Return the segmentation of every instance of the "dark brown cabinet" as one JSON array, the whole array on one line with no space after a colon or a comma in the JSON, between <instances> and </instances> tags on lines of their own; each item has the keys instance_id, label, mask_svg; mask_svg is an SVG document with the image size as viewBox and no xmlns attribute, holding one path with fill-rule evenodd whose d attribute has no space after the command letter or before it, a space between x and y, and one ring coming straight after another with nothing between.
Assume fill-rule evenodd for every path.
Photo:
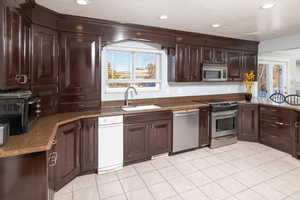
<instances>
[{"instance_id":1,"label":"dark brown cabinet","mask_svg":"<svg viewBox=\"0 0 300 200\"><path fill-rule=\"evenodd\" d=\"M81 174L91 173L96 171L98 167L98 118L92 118L90 119L82 119L81 122L81 129L80 150L80 162Z\"/></svg>"},{"instance_id":2,"label":"dark brown cabinet","mask_svg":"<svg viewBox=\"0 0 300 200\"><path fill-rule=\"evenodd\" d=\"M202 57L203 63L208 64L225 64L226 62L226 51L225 49L215 48L207 47L203 47L203 59Z\"/></svg>"},{"instance_id":3,"label":"dark brown cabinet","mask_svg":"<svg viewBox=\"0 0 300 200\"><path fill-rule=\"evenodd\" d=\"M266 106L260 106L260 141L264 144L280 150L289 153L293 153L293 143L292 139L295 131L296 112L292 110L282 108L278 108Z\"/></svg>"},{"instance_id":4,"label":"dark brown cabinet","mask_svg":"<svg viewBox=\"0 0 300 200\"><path fill-rule=\"evenodd\" d=\"M58 83L58 35L56 31L36 25L33 25L32 30L32 60L31 77L32 89L33 93L41 98L42 113L45 115L55 113L57 112Z\"/></svg>"},{"instance_id":5,"label":"dark brown cabinet","mask_svg":"<svg viewBox=\"0 0 300 200\"><path fill-rule=\"evenodd\" d=\"M126 165L142 161L149 159L153 156L159 154L166 153L170 152L171 148L172 122L172 112L154 112L152 113L132 114L124 116L124 164Z\"/></svg>"},{"instance_id":6,"label":"dark brown cabinet","mask_svg":"<svg viewBox=\"0 0 300 200\"><path fill-rule=\"evenodd\" d=\"M244 73L249 73L250 71L254 71L254 73L257 73L257 53L255 52L244 52L243 57L243 63Z\"/></svg>"},{"instance_id":7,"label":"dark brown cabinet","mask_svg":"<svg viewBox=\"0 0 300 200\"><path fill-rule=\"evenodd\" d=\"M124 128L124 163L125 165L136 162L146 160L148 157L148 125L145 123L139 123L141 124L136 124L126 125Z\"/></svg>"},{"instance_id":8,"label":"dark brown cabinet","mask_svg":"<svg viewBox=\"0 0 300 200\"><path fill-rule=\"evenodd\" d=\"M294 149L293 156L299 159L300 159L300 113L297 113L297 121L295 123L295 130L293 139L294 143Z\"/></svg>"},{"instance_id":9,"label":"dark brown cabinet","mask_svg":"<svg viewBox=\"0 0 300 200\"><path fill-rule=\"evenodd\" d=\"M31 30L30 23L23 18L19 11L15 8L7 7L6 10L6 30L5 49L5 58L6 58L4 74L5 83L2 83L1 88L5 89L8 88L19 88L28 86L29 82L30 53L30 42Z\"/></svg>"},{"instance_id":10,"label":"dark brown cabinet","mask_svg":"<svg viewBox=\"0 0 300 200\"><path fill-rule=\"evenodd\" d=\"M242 81L243 79L243 71L244 73L242 62L242 52L240 51L233 51L229 50L231 51L227 51L227 58L228 76L228 80L231 81Z\"/></svg>"},{"instance_id":11,"label":"dark brown cabinet","mask_svg":"<svg viewBox=\"0 0 300 200\"><path fill-rule=\"evenodd\" d=\"M169 58L170 64L169 62L171 77L169 73L169 76L172 81L181 82L197 82L201 81L201 69L202 65L201 63L202 55L202 51L201 47L199 47L188 45L182 44L178 44L177 43L175 52L173 51L170 56L172 56L176 59L173 63Z\"/></svg>"},{"instance_id":12,"label":"dark brown cabinet","mask_svg":"<svg viewBox=\"0 0 300 200\"><path fill-rule=\"evenodd\" d=\"M200 120L199 125L200 129L199 142L200 147L204 147L209 145L210 143L210 111L207 107L206 109L200 109L199 114L200 115L199 118Z\"/></svg>"},{"instance_id":13,"label":"dark brown cabinet","mask_svg":"<svg viewBox=\"0 0 300 200\"><path fill-rule=\"evenodd\" d=\"M100 107L101 98L100 85L100 37L96 35L68 33L61 33L60 38L61 63L60 66L60 84L59 110L63 112L96 109Z\"/></svg>"},{"instance_id":14,"label":"dark brown cabinet","mask_svg":"<svg viewBox=\"0 0 300 200\"><path fill-rule=\"evenodd\" d=\"M238 127L238 139L241 140L245 141L258 142L259 140L259 109L258 105L252 104L240 104L239 107Z\"/></svg>"},{"instance_id":15,"label":"dark brown cabinet","mask_svg":"<svg viewBox=\"0 0 300 200\"><path fill-rule=\"evenodd\" d=\"M57 162L55 168L55 190L57 191L70 181L76 177L80 172L80 122L76 121L59 127L56 137L56 141Z\"/></svg>"},{"instance_id":16,"label":"dark brown cabinet","mask_svg":"<svg viewBox=\"0 0 300 200\"><path fill-rule=\"evenodd\" d=\"M152 155L156 155L164 153L169 152L171 151L170 146L171 148L171 138L172 124L171 120L161 120L163 121L158 121L154 122L150 125L149 134L149 154Z\"/></svg>"}]
</instances>

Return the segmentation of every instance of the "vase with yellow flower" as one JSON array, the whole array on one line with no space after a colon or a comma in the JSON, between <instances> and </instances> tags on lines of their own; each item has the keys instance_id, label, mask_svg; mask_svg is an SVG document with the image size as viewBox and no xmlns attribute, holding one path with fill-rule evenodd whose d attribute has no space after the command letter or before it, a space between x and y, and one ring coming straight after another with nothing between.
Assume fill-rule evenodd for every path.
<instances>
[{"instance_id":1,"label":"vase with yellow flower","mask_svg":"<svg viewBox=\"0 0 300 200\"><path fill-rule=\"evenodd\" d=\"M251 101L252 97L252 88L254 84L255 76L254 71L250 71L249 73L245 73L244 78L243 84L244 84L246 91L245 96L245 100L247 101Z\"/></svg>"}]
</instances>

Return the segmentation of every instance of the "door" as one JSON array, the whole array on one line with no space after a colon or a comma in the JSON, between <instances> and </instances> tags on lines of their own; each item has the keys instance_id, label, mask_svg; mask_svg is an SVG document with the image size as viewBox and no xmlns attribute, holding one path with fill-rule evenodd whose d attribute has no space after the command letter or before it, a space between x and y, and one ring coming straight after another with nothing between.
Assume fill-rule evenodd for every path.
<instances>
[{"instance_id":1,"label":"door","mask_svg":"<svg viewBox=\"0 0 300 200\"><path fill-rule=\"evenodd\" d=\"M213 58L213 62L219 64L225 64L226 60L226 51L223 49L219 49L215 48L213 52L214 53Z\"/></svg>"},{"instance_id":2,"label":"door","mask_svg":"<svg viewBox=\"0 0 300 200\"><path fill-rule=\"evenodd\" d=\"M19 83L16 78L20 73L22 61L22 17L18 11L12 8L7 8L6 11L7 15L6 16L6 53L6 86L9 88L17 88L19 87Z\"/></svg>"},{"instance_id":3,"label":"door","mask_svg":"<svg viewBox=\"0 0 300 200\"><path fill-rule=\"evenodd\" d=\"M254 71L255 75L257 75L257 52L244 52L243 59L243 63L244 73L249 73L250 71ZM257 80L257 76L255 77L256 79L254 80Z\"/></svg>"},{"instance_id":4,"label":"door","mask_svg":"<svg viewBox=\"0 0 300 200\"><path fill-rule=\"evenodd\" d=\"M81 130L80 149L80 173L83 174L96 171L98 167L98 118L90 118L86 119L82 119L81 122Z\"/></svg>"},{"instance_id":5,"label":"door","mask_svg":"<svg viewBox=\"0 0 300 200\"><path fill-rule=\"evenodd\" d=\"M55 113L57 112L58 85L58 47L57 42L58 36L56 31L36 25L33 25L32 34L32 63L31 76L32 88L33 94L39 96L41 99L41 104L44 115Z\"/></svg>"},{"instance_id":6,"label":"door","mask_svg":"<svg viewBox=\"0 0 300 200\"><path fill-rule=\"evenodd\" d=\"M213 112L212 115L212 125L211 129L212 129L211 133L213 138L216 138L231 135L235 135L237 130L237 110L229 110L231 111Z\"/></svg>"},{"instance_id":7,"label":"door","mask_svg":"<svg viewBox=\"0 0 300 200\"><path fill-rule=\"evenodd\" d=\"M171 124L172 124L170 120L161 120L163 121L158 121L152 122L150 126L149 137L149 152L150 156L159 155L157 154L167 153L171 151L171 132L172 127Z\"/></svg>"},{"instance_id":8,"label":"door","mask_svg":"<svg viewBox=\"0 0 300 200\"><path fill-rule=\"evenodd\" d=\"M238 121L239 119L238 138L240 140L247 141L258 142L259 140L259 112L258 105L244 104L246 105L240 104L239 109L239 114Z\"/></svg>"},{"instance_id":9,"label":"door","mask_svg":"<svg viewBox=\"0 0 300 200\"><path fill-rule=\"evenodd\" d=\"M83 110L86 108L98 108L100 105L100 60L100 39L98 36L85 34L61 33L60 46L62 54L61 56L60 77L60 111L66 111Z\"/></svg>"},{"instance_id":10,"label":"door","mask_svg":"<svg viewBox=\"0 0 300 200\"><path fill-rule=\"evenodd\" d=\"M124 164L127 165L136 162L145 160L149 157L148 150L148 130L149 132L148 125L145 123L141 123L139 124L125 125L124 128Z\"/></svg>"},{"instance_id":11,"label":"door","mask_svg":"<svg viewBox=\"0 0 300 200\"><path fill-rule=\"evenodd\" d=\"M190 67L190 47L189 45L181 44L177 44L176 47L176 81L179 82L186 82L190 81L190 72L191 74Z\"/></svg>"},{"instance_id":12,"label":"door","mask_svg":"<svg viewBox=\"0 0 300 200\"><path fill-rule=\"evenodd\" d=\"M209 120L210 122L209 115L209 109L200 109L199 116L200 114L199 118L200 122L199 126L200 130L199 143L200 147L208 146L210 143L210 128L209 130L210 125Z\"/></svg>"},{"instance_id":13,"label":"door","mask_svg":"<svg viewBox=\"0 0 300 200\"><path fill-rule=\"evenodd\" d=\"M190 67L190 82L200 82L202 79L202 48L200 47L193 47L193 45L190 49L190 65L189 65L186 67Z\"/></svg>"},{"instance_id":14,"label":"door","mask_svg":"<svg viewBox=\"0 0 300 200\"><path fill-rule=\"evenodd\" d=\"M228 80L231 81L242 81L243 79L243 74L242 57L242 52L240 51L228 51L227 54L227 58L228 76Z\"/></svg>"},{"instance_id":15,"label":"door","mask_svg":"<svg viewBox=\"0 0 300 200\"><path fill-rule=\"evenodd\" d=\"M202 62L205 64L209 64L213 63L213 48L208 47L204 47L203 50L202 58Z\"/></svg>"},{"instance_id":16,"label":"door","mask_svg":"<svg viewBox=\"0 0 300 200\"><path fill-rule=\"evenodd\" d=\"M57 134L57 142L56 146L57 156L57 163L55 167L55 190L57 191L70 181L76 177L80 172L80 161L79 157L80 153L80 122L74 122L59 127Z\"/></svg>"}]
</instances>

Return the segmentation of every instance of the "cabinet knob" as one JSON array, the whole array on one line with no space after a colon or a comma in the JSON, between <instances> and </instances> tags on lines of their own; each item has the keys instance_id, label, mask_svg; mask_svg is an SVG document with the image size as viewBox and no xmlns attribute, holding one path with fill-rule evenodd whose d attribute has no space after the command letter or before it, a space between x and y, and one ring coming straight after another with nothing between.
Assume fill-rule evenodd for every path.
<instances>
[{"instance_id":1,"label":"cabinet knob","mask_svg":"<svg viewBox=\"0 0 300 200\"><path fill-rule=\"evenodd\" d=\"M23 85L28 83L28 76L23 74L20 74L16 75L15 79L19 84Z\"/></svg>"},{"instance_id":2,"label":"cabinet knob","mask_svg":"<svg viewBox=\"0 0 300 200\"><path fill-rule=\"evenodd\" d=\"M50 152L49 159L49 167L55 167L57 163L58 153L56 152L52 152L51 154Z\"/></svg>"}]
</instances>

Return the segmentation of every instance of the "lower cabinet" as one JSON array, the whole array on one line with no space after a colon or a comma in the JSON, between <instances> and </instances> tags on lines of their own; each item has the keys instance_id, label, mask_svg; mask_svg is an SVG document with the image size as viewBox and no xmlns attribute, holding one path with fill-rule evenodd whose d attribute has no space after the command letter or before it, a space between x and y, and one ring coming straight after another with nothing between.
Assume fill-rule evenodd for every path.
<instances>
[{"instance_id":1,"label":"lower cabinet","mask_svg":"<svg viewBox=\"0 0 300 200\"><path fill-rule=\"evenodd\" d=\"M151 113L135 114L125 115L124 118L124 165L126 165L150 159L152 155L153 156L159 154L171 152L172 123L172 112L153 112Z\"/></svg>"},{"instance_id":2,"label":"lower cabinet","mask_svg":"<svg viewBox=\"0 0 300 200\"><path fill-rule=\"evenodd\" d=\"M80 172L80 161L79 157L80 153L80 122L79 121L71 123L59 127L56 138L56 142L57 162L55 168L55 190L57 191L70 181L76 177Z\"/></svg>"},{"instance_id":3,"label":"lower cabinet","mask_svg":"<svg viewBox=\"0 0 300 200\"><path fill-rule=\"evenodd\" d=\"M294 149L293 156L299 159L300 159L300 113L298 113L297 116L297 121L295 123L295 130L293 139L294 143Z\"/></svg>"},{"instance_id":4,"label":"lower cabinet","mask_svg":"<svg viewBox=\"0 0 300 200\"><path fill-rule=\"evenodd\" d=\"M82 118L81 123L82 131L81 129L80 149L80 168L81 174L85 174L93 172L95 172L98 167L98 118L95 118L91 119L83 119Z\"/></svg>"},{"instance_id":5,"label":"lower cabinet","mask_svg":"<svg viewBox=\"0 0 300 200\"><path fill-rule=\"evenodd\" d=\"M210 142L210 110L207 108L203 109L200 109L199 114L200 115L199 118L200 119L199 126L200 130L199 141L200 148L201 147L209 146Z\"/></svg>"},{"instance_id":6,"label":"lower cabinet","mask_svg":"<svg viewBox=\"0 0 300 200\"><path fill-rule=\"evenodd\" d=\"M52 153L53 154L49 153L49 166L56 166L50 170L54 170L54 187L55 191L57 191L69 182L79 175L91 173L96 172L98 165L98 118L90 118L88 119L84 119L73 122L60 126L58 129L55 141L53 147ZM51 177L48 178L51 180Z\"/></svg>"},{"instance_id":7,"label":"lower cabinet","mask_svg":"<svg viewBox=\"0 0 300 200\"><path fill-rule=\"evenodd\" d=\"M294 150L293 139L296 130L295 127L295 123L297 119L296 112L292 110L282 108L278 108L267 106L260 106L260 142L264 144L282 151L292 154Z\"/></svg>"},{"instance_id":8,"label":"lower cabinet","mask_svg":"<svg viewBox=\"0 0 300 200\"><path fill-rule=\"evenodd\" d=\"M259 140L259 109L258 105L252 104L240 104L239 107L238 127L238 139L241 140L245 141L258 142Z\"/></svg>"}]
</instances>

